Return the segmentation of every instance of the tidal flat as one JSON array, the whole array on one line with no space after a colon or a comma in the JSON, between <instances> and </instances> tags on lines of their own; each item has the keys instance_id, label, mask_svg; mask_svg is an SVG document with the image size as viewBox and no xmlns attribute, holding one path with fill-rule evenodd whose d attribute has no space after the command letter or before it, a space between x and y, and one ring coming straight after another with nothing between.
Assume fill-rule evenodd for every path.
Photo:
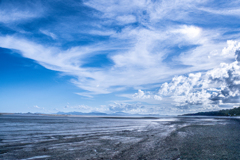
<instances>
[{"instance_id":1,"label":"tidal flat","mask_svg":"<svg viewBox=\"0 0 240 160\"><path fill-rule=\"evenodd\" d=\"M172 117L148 117L144 118L138 117L74 117L31 115L16 115L0 115L0 159L20 159L24 160L37 159L62 159L91 160L116 160L120 159L125 160L180 160L197 159L201 160L208 159L240 159L240 119L236 118L222 117L184 117L180 116Z\"/></svg>"}]
</instances>

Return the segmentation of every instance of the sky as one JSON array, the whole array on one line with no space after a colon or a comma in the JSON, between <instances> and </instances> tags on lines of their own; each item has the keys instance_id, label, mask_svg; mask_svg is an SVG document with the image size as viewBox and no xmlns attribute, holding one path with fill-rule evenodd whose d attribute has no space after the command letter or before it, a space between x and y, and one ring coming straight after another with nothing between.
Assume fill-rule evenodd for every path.
<instances>
[{"instance_id":1,"label":"sky","mask_svg":"<svg viewBox=\"0 0 240 160\"><path fill-rule=\"evenodd\" d=\"M78 112L95 112L112 113L121 112L133 114L152 114L169 115L217 110L236 107L240 106L240 0L130 0L50 0L0 0L0 112L22 113L29 112L37 113Z\"/></svg>"}]
</instances>

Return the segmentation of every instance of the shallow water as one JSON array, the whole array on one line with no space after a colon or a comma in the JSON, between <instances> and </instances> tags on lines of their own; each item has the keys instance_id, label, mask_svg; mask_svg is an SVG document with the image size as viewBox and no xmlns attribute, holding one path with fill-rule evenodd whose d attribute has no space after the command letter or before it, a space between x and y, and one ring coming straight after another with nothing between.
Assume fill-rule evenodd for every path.
<instances>
[{"instance_id":1,"label":"shallow water","mask_svg":"<svg viewBox=\"0 0 240 160\"><path fill-rule=\"evenodd\" d=\"M129 132L133 131L138 132L146 131L157 126L159 127L159 122L163 123L170 121L174 121L177 119L170 117L164 117L156 119L150 118L136 118L108 117L104 118L98 117L71 117L49 116L27 115L0 115L0 145L6 149L2 149L0 154L7 154L14 151L17 156L17 152L28 151L32 151L32 147L36 147L36 143L40 145L44 143L51 144L49 148L52 149L60 149L64 150L67 147L70 152L76 150L76 146L82 145L86 145L86 143L94 143L90 140L86 140L78 142L72 142L70 143L66 141L78 138L93 137L97 137L104 140L114 140L118 142L125 143L136 142L142 139L138 138L129 136L126 137L122 136L112 136L111 134L115 132ZM45 158L44 155L34 155L33 158ZM169 130L165 125L162 125L162 129ZM64 141L64 143L58 143L58 141ZM30 157L26 157L27 159L32 158Z\"/></svg>"},{"instance_id":2,"label":"shallow water","mask_svg":"<svg viewBox=\"0 0 240 160\"><path fill-rule=\"evenodd\" d=\"M61 158L66 159L100 159L100 157L120 159L119 157L130 154L134 154L136 156L131 159L137 159L142 156L148 155L150 157L161 152L169 152L165 150L170 142L166 141L175 131L181 140L182 139L195 134L191 131L186 132L185 128L189 126L203 126L223 126L230 123L229 118L217 117L166 117L148 118L104 117L72 117L50 116L26 115L0 115L0 159L57 159ZM182 154L174 150L168 153L170 157L179 156ZM176 142L180 142L178 139ZM158 150L162 147L162 150ZM152 153L150 155L150 149Z\"/></svg>"},{"instance_id":3,"label":"shallow water","mask_svg":"<svg viewBox=\"0 0 240 160\"><path fill-rule=\"evenodd\" d=\"M116 119L108 119L96 117L65 117L43 116L34 116L8 115L0 116L0 133L1 145L16 143L28 143L48 141L58 138L56 137L61 135L65 138L71 138L75 135L82 136L80 135L89 134L87 135L94 134L105 133L109 132L125 130L139 130L152 122L148 119L120 119L122 120Z\"/></svg>"}]
</instances>

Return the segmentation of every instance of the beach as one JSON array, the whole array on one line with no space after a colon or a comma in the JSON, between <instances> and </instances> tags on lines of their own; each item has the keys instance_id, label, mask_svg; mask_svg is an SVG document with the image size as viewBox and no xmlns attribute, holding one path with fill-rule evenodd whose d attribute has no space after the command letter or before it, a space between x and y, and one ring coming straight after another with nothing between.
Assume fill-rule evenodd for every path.
<instances>
[{"instance_id":1,"label":"beach","mask_svg":"<svg viewBox=\"0 0 240 160\"><path fill-rule=\"evenodd\" d=\"M228 117L184 117L180 116L156 117L149 117L145 118L139 117L68 117L46 116L30 116L8 115L0 115L0 159L76 159L83 160L104 159L108 160L113 159L150 160L159 159L164 160L201 159L239 159L240 155L240 119Z\"/></svg>"}]
</instances>

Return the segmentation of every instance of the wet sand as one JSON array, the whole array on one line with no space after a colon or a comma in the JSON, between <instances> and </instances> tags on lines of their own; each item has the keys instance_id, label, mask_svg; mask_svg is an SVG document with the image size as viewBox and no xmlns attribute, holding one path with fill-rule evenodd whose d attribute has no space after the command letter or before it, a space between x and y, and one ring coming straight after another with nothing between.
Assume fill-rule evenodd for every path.
<instances>
[{"instance_id":1,"label":"wet sand","mask_svg":"<svg viewBox=\"0 0 240 160\"><path fill-rule=\"evenodd\" d=\"M45 141L24 141L20 142L17 138L15 142L5 140L4 132L0 133L0 159L77 159L82 160L105 159L142 160L148 160L161 159L165 160L202 159L240 159L240 123L239 119L230 118L208 117L168 117L170 118L151 119L145 120L147 119L132 120L132 122L142 124L141 127L134 126L124 127L119 130L108 128L108 130L101 129L101 131L98 130L87 133L73 133L55 134L48 137L44 135ZM114 120L111 118L99 118L95 120L101 119L103 123ZM26 135L25 139L33 138L34 133ZM121 119L113 119L117 121L121 123ZM41 136L41 130L36 133ZM131 120L127 121L123 123L131 123Z\"/></svg>"}]
</instances>

